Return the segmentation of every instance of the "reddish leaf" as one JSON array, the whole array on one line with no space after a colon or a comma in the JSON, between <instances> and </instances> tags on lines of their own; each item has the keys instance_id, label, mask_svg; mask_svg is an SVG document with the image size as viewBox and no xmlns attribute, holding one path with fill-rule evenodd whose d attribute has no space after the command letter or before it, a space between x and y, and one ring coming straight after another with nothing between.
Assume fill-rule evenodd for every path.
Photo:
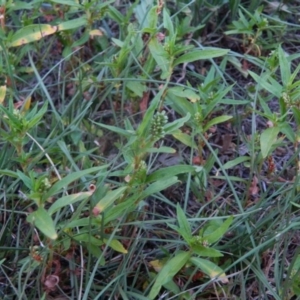
<instances>
[{"instance_id":1,"label":"reddish leaf","mask_svg":"<svg viewBox=\"0 0 300 300\"><path fill-rule=\"evenodd\" d=\"M146 91L148 92L144 92L143 95L142 99L139 106L140 106L140 110L143 116L148 107L148 103L150 94L150 91Z\"/></svg>"},{"instance_id":2,"label":"reddish leaf","mask_svg":"<svg viewBox=\"0 0 300 300\"><path fill-rule=\"evenodd\" d=\"M255 176L254 176L251 184L249 189L250 195L257 195L259 192L258 182L258 178Z\"/></svg>"}]
</instances>

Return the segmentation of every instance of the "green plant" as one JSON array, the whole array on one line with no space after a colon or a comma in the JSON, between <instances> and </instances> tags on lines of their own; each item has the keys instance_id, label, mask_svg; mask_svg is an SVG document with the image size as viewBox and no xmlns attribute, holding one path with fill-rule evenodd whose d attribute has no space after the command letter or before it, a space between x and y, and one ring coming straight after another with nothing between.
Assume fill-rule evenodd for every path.
<instances>
[{"instance_id":1,"label":"green plant","mask_svg":"<svg viewBox=\"0 0 300 300\"><path fill-rule=\"evenodd\" d=\"M268 106L266 99L258 95L263 112L262 115L268 119L271 127L262 132L260 139L260 144L263 158L265 158L271 154L274 149L282 140L285 137L294 144L296 152L298 147L298 141L300 121L299 116L299 104L297 101L299 94L298 82L296 78L299 71L299 66L292 73L291 68L292 68L291 61L281 47L278 47L267 60L267 70L259 76L253 72L250 71L249 73L257 83L257 87L258 91L265 90L271 95L276 98L280 106L280 110L278 114L272 112ZM274 74L278 69L280 70L281 80L282 84L274 79ZM290 125L289 121L294 121L296 125L296 132ZM277 137L280 132L284 135L277 141Z\"/></svg>"},{"instance_id":2,"label":"green plant","mask_svg":"<svg viewBox=\"0 0 300 300\"><path fill-rule=\"evenodd\" d=\"M285 31L285 26L279 22L276 23L274 20L268 20L267 16L263 15L263 6L258 8L252 13L241 7L238 13L240 18L236 21L232 21L231 30L225 32L228 35L238 35L242 34L242 48L245 54L249 54L250 53L259 57L262 55L262 48L264 51L275 49L278 43L276 39L278 37L279 33L283 35Z\"/></svg>"},{"instance_id":3,"label":"green plant","mask_svg":"<svg viewBox=\"0 0 300 300\"><path fill-rule=\"evenodd\" d=\"M224 283L228 283L228 280L223 270L214 263L206 259L200 258L197 256L208 257L221 257L223 253L209 246L219 241L229 228L233 219L232 217L228 218L225 222L219 221L212 221L207 224L200 230L198 235L193 235L190 225L182 209L177 204L177 219L179 227L171 224L167 225L177 232L178 232L185 242L182 248L188 248L184 251L178 250L172 258L165 263L163 265L155 280L148 297L151 299L155 299L159 292L162 286L166 287L176 294L180 292L179 288L173 286L171 282L173 278L185 265L189 263L198 268L212 279L218 279Z\"/></svg>"},{"instance_id":4,"label":"green plant","mask_svg":"<svg viewBox=\"0 0 300 300\"><path fill-rule=\"evenodd\" d=\"M298 279L297 229L299 225L298 165L299 105L297 54L287 55L283 50L298 49L297 36L291 38L293 29L298 30L292 22L296 4L267 3L264 9L258 7L263 1L177 1L169 2L139 1L52 1L0 1L0 216L0 298L36 299L65 298L85 300L106 298L139 299L256 298L288 299L299 294ZM223 33L231 21L233 31L226 38ZM249 74L256 83L249 83ZM269 49L276 50L267 57Z\"/></svg>"}]
</instances>

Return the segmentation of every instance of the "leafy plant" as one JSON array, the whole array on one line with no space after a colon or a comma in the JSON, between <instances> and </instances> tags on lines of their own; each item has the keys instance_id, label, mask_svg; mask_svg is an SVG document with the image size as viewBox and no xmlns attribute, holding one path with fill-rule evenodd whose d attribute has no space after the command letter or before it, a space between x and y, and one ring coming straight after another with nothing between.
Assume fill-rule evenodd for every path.
<instances>
[{"instance_id":1,"label":"leafy plant","mask_svg":"<svg viewBox=\"0 0 300 300\"><path fill-rule=\"evenodd\" d=\"M136 1L50 1L0 1L0 190L1 200L0 248L1 298L36 299L68 298L81 300L109 298L136 299L253 298L289 299L298 295L297 229L299 225L298 165L299 155L298 54L291 53L298 45L296 30L297 4L256 1L178 1L174 2Z\"/></svg>"},{"instance_id":2,"label":"leafy plant","mask_svg":"<svg viewBox=\"0 0 300 300\"><path fill-rule=\"evenodd\" d=\"M279 23L277 23L273 20L269 21L267 17L263 13L263 6L257 8L253 14L242 7L238 12L240 18L236 21L232 21L231 30L226 31L226 35L238 35L242 34L242 47L246 55L247 54L252 53L257 56L261 56L261 49L267 50L276 48L277 43L276 38L279 34L283 34L285 30L285 26Z\"/></svg>"},{"instance_id":3,"label":"leafy plant","mask_svg":"<svg viewBox=\"0 0 300 300\"><path fill-rule=\"evenodd\" d=\"M267 118L270 121L271 127L265 130L261 135L260 143L261 145L262 157L265 158L272 152L278 143L277 137L280 132L293 143L298 147L297 144L298 129L300 125L299 112L299 106L297 102L299 93L298 88L299 83L296 79L299 70L299 66L293 73L292 70L291 61L281 47L279 47L267 60L269 69L264 72L260 77L256 73L250 71L249 73L257 83L258 90L264 89L269 93L276 98L280 106L280 110L278 115L274 114L269 108L263 97L259 97L261 105L264 111L263 116ZM274 80L273 76L279 67L282 84ZM296 133L288 121L291 120L291 116L297 127Z\"/></svg>"},{"instance_id":4,"label":"leafy plant","mask_svg":"<svg viewBox=\"0 0 300 300\"><path fill-rule=\"evenodd\" d=\"M167 285L180 270L189 262L197 268L198 268L212 279L220 279L223 283L227 283L228 280L223 270L215 264L207 259L199 258L199 256L206 257L218 257L223 256L221 252L209 246L215 243L222 238L229 228L233 220L232 216L223 223L221 222L209 222L205 227L200 230L199 235L193 235L192 232L191 227L187 219L183 210L177 204L177 218L179 227L168 223L168 226L177 231L186 243L183 247L187 246L187 251L178 251L173 258L172 258L165 263L158 274L149 294L149 299L155 299L163 285L167 288Z\"/></svg>"}]
</instances>

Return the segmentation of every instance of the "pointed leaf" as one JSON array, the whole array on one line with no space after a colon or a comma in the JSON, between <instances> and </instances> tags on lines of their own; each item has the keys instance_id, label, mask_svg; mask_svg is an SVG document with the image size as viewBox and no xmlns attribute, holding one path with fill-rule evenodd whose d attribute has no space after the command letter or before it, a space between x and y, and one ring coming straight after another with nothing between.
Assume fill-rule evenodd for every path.
<instances>
[{"instance_id":1,"label":"pointed leaf","mask_svg":"<svg viewBox=\"0 0 300 300\"><path fill-rule=\"evenodd\" d=\"M161 79L165 79L169 77L171 74L170 58L168 53L158 41L155 35L150 41L148 45L151 54L156 62L158 66L161 70L162 71L161 78Z\"/></svg>"},{"instance_id":2,"label":"pointed leaf","mask_svg":"<svg viewBox=\"0 0 300 300\"><path fill-rule=\"evenodd\" d=\"M151 120L157 107L162 96L164 92L166 87L165 87L160 90L159 91L151 102L151 103L148 109L147 109L143 119L137 130L137 134L139 137L143 137L147 136L148 131L151 123Z\"/></svg>"},{"instance_id":3,"label":"pointed leaf","mask_svg":"<svg viewBox=\"0 0 300 300\"><path fill-rule=\"evenodd\" d=\"M190 246L194 253L200 256L207 257L221 257L224 255L221 252L213 248L207 247L202 246L204 245L196 244L190 244Z\"/></svg>"},{"instance_id":4,"label":"pointed leaf","mask_svg":"<svg viewBox=\"0 0 300 300\"><path fill-rule=\"evenodd\" d=\"M120 242L120 241L114 239L112 240L108 243L109 240L107 239L103 239L104 243L108 245L109 247L118 252L125 254L129 253L128 252L125 248Z\"/></svg>"},{"instance_id":5,"label":"pointed leaf","mask_svg":"<svg viewBox=\"0 0 300 300\"><path fill-rule=\"evenodd\" d=\"M190 135L187 134L182 132L181 130L176 130L178 131L173 132L172 136L179 141L185 145L191 148L197 148L197 146L195 142Z\"/></svg>"},{"instance_id":6,"label":"pointed leaf","mask_svg":"<svg viewBox=\"0 0 300 300\"><path fill-rule=\"evenodd\" d=\"M280 69L281 75L281 79L284 86L287 86L290 80L291 76L291 72L290 67L291 69L291 64L288 59L287 60L286 54L283 50L281 46L279 46L278 49L278 54Z\"/></svg>"},{"instance_id":7,"label":"pointed leaf","mask_svg":"<svg viewBox=\"0 0 300 300\"><path fill-rule=\"evenodd\" d=\"M263 76L259 76L250 70L248 71L251 76L259 85L260 86L269 92L273 95L279 98L281 97L282 90L282 86L274 80L271 80L270 75L268 77L267 75ZM271 81L273 82L269 83L267 80L268 78L270 82Z\"/></svg>"},{"instance_id":8,"label":"pointed leaf","mask_svg":"<svg viewBox=\"0 0 300 300\"><path fill-rule=\"evenodd\" d=\"M175 176L179 174L181 174L193 172L195 171L195 167L194 166L186 165L177 165L173 166L162 168L154 172L147 177L147 183L154 181L160 180L164 180L173 176Z\"/></svg>"},{"instance_id":9,"label":"pointed leaf","mask_svg":"<svg viewBox=\"0 0 300 300\"><path fill-rule=\"evenodd\" d=\"M277 139L277 136L279 132L279 128L277 127L271 127L262 132L261 136L260 137L260 142L261 150L263 158L264 160L270 153L270 151L272 148Z\"/></svg>"},{"instance_id":10,"label":"pointed leaf","mask_svg":"<svg viewBox=\"0 0 300 300\"><path fill-rule=\"evenodd\" d=\"M7 169L3 169L1 170L0 171L0 175L3 175L15 178L19 178L19 177L18 173ZM17 171L19 171L18 169Z\"/></svg>"},{"instance_id":11,"label":"pointed leaf","mask_svg":"<svg viewBox=\"0 0 300 300\"><path fill-rule=\"evenodd\" d=\"M236 159L229 161L223 165L223 168L226 169L230 169L243 162L250 160L250 157L246 156L240 156L242 157L237 157Z\"/></svg>"},{"instance_id":12,"label":"pointed leaf","mask_svg":"<svg viewBox=\"0 0 300 300\"><path fill-rule=\"evenodd\" d=\"M112 191L107 192L107 194L97 203L95 207L97 211L97 213L100 213L104 211L107 207L111 206L114 202L116 200L121 197L121 196L125 191L128 188L125 186Z\"/></svg>"},{"instance_id":13,"label":"pointed leaf","mask_svg":"<svg viewBox=\"0 0 300 300\"><path fill-rule=\"evenodd\" d=\"M190 260L193 264L199 268L212 279L218 278L219 279L223 282L221 283L228 283L228 279L226 275L222 269L213 263L209 261L204 259L192 257Z\"/></svg>"},{"instance_id":14,"label":"pointed leaf","mask_svg":"<svg viewBox=\"0 0 300 300\"><path fill-rule=\"evenodd\" d=\"M175 154L176 152L177 151L173 148L165 146L162 146L158 148L148 148L147 151L149 153L164 153Z\"/></svg>"},{"instance_id":15,"label":"pointed leaf","mask_svg":"<svg viewBox=\"0 0 300 300\"><path fill-rule=\"evenodd\" d=\"M170 93L174 94L179 97L183 97L188 99L192 102L195 102L200 100L200 96L195 92L191 89L190 88L178 87L173 87L168 89L168 93Z\"/></svg>"},{"instance_id":16,"label":"pointed leaf","mask_svg":"<svg viewBox=\"0 0 300 300\"><path fill-rule=\"evenodd\" d=\"M175 66L182 63L186 63L195 61L203 59L209 59L226 55L226 54L231 50L227 49L211 48L213 49L195 50L184 54L177 59L175 60L174 65Z\"/></svg>"},{"instance_id":17,"label":"pointed leaf","mask_svg":"<svg viewBox=\"0 0 300 300\"><path fill-rule=\"evenodd\" d=\"M61 5L66 5L80 7L82 6L78 3L78 0L77 2L73 0L52 0L49 2L57 3Z\"/></svg>"},{"instance_id":18,"label":"pointed leaf","mask_svg":"<svg viewBox=\"0 0 300 300\"><path fill-rule=\"evenodd\" d=\"M75 29L79 27L84 26L87 24L87 20L86 16L84 16L71 20L61 23L57 26L58 31L62 31L66 30Z\"/></svg>"},{"instance_id":19,"label":"pointed leaf","mask_svg":"<svg viewBox=\"0 0 300 300\"><path fill-rule=\"evenodd\" d=\"M177 203L176 211L177 213L177 219L179 226L182 231L183 235L183 237L188 244L191 238L192 238L192 234L190 225L183 210L181 208L179 204Z\"/></svg>"},{"instance_id":20,"label":"pointed leaf","mask_svg":"<svg viewBox=\"0 0 300 300\"><path fill-rule=\"evenodd\" d=\"M40 207L38 210L32 213L27 216L27 221L35 226L44 234L49 238L54 240L57 239L58 235L57 235L53 221L45 209Z\"/></svg>"},{"instance_id":21,"label":"pointed leaf","mask_svg":"<svg viewBox=\"0 0 300 300\"><path fill-rule=\"evenodd\" d=\"M177 177L175 176L171 176L173 177L164 180L160 180L155 182L151 184L145 189L140 197L141 200L145 198L163 190L173 185L179 181Z\"/></svg>"},{"instance_id":22,"label":"pointed leaf","mask_svg":"<svg viewBox=\"0 0 300 300\"><path fill-rule=\"evenodd\" d=\"M31 178L27 176L22 172L19 170L17 170L18 177L21 179L28 189L33 190L34 186L33 188L33 184Z\"/></svg>"},{"instance_id":23,"label":"pointed leaf","mask_svg":"<svg viewBox=\"0 0 300 300\"><path fill-rule=\"evenodd\" d=\"M222 116L216 117L208 122L204 128L204 132L206 131L214 125L216 125L227 121L233 118L231 117L233 116L229 116L226 115Z\"/></svg>"},{"instance_id":24,"label":"pointed leaf","mask_svg":"<svg viewBox=\"0 0 300 300\"><path fill-rule=\"evenodd\" d=\"M191 116L190 113L187 113L185 117L181 118L178 119L172 122L167 124L164 126L164 130L166 134L171 134L180 128L189 120Z\"/></svg>"},{"instance_id":25,"label":"pointed leaf","mask_svg":"<svg viewBox=\"0 0 300 300\"><path fill-rule=\"evenodd\" d=\"M167 262L163 267L159 273L157 277L153 286L152 287L148 296L149 299L155 299L159 292L162 286L172 280L175 275L177 274L190 258L190 253L188 252L181 252Z\"/></svg>"},{"instance_id":26,"label":"pointed leaf","mask_svg":"<svg viewBox=\"0 0 300 300\"><path fill-rule=\"evenodd\" d=\"M207 235L205 234L206 232L205 230L203 238L204 239L210 244L214 243L221 239L227 231L231 224L233 220L233 216L230 216L227 220L220 225L217 230L215 230Z\"/></svg>"},{"instance_id":27,"label":"pointed leaf","mask_svg":"<svg viewBox=\"0 0 300 300\"><path fill-rule=\"evenodd\" d=\"M281 124L280 125L280 131L293 143L295 143L296 139L295 131L293 129L291 125L286 122L285 122Z\"/></svg>"},{"instance_id":28,"label":"pointed leaf","mask_svg":"<svg viewBox=\"0 0 300 300\"><path fill-rule=\"evenodd\" d=\"M62 208L74 203L85 199L89 197L94 193L92 192L83 192L79 193L73 194L66 196L62 197L57 200L52 204L48 210L48 213L50 216L57 211Z\"/></svg>"},{"instance_id":29,"label":"pointed leaf","mask_svg":"<svg viewBox=\"0 0 300 300\"><path fill-rule=\"evenodd\" d=\"M2 105L4 101L6 94L7 86L5 85L1 86L0 87L0 105Z\"/></svg>"},{"instance_id":30,"label":"pointed leaf","mask_svg":"<svg viewBox=\"0 0 300 300\"><path fill-rule=\"evenodd\" d=\"M104 243L104 241L99 239L95 237L90 234L86 233L79 233L81 234L74 235L73 238L74 240L87 243L87 244L91 244L97 246L102 246Z\"/></svg>"},{"instance_id":31,"label":"pointed leaf","mask_svg":"<svg viewBox=\"0 0 300 300\"><path fill-rule=\"evenodd\" d=\"M50 35L54 33L58 30L58 26L51 25L45 24L34 24L26 26L19 30L12 36L11 41L8 45L10 47L14 47L23 45L32 42L37 41L48 35Z\"/></svg>"},{"instance_id":32,"label":"pointed leaf","mask_svg":"<svg viewBox=\"0 0 300 300\"><path fill-rule=\"evenodd\" d=\"M172 19L171 19L169 14L166 8L164 6L163 13L163 19L164 29L165 27L168 31L169 36L172 37L173 37L174 33L174 25L173 27Z\"/></svg>"},{"instance_id":33,"label":"pointed leaf","mask_svg":"<svg viewBox=\"0 0 300 300\"><path fill-rule=\"evenodd\" d=\"M135 135L135 132L131 130L125 130L121 128L114 126L104 124L95 122L91 120L91 122L103 128L105 128L113 132L117 133L122 136L126 136L124 137L129 138Z\"/></svg>"},{"instance_id":34,"label":"pointed leaf","mask_svg":"<svg viewBox=\"0 0 300 300\"><path fill-rule=\"evenodd\" d=\"M91 173L98 172L101 170L105 169L107 166L108 165L102 165L104 166L100 166L87 169L82 171L74 172L68 175L61 180L57 182L50 188L48 192L45 196L45 198L48 198L56 194L62 190L62 189L67 187L70 183Z\"/></svg>"}]
</instances>

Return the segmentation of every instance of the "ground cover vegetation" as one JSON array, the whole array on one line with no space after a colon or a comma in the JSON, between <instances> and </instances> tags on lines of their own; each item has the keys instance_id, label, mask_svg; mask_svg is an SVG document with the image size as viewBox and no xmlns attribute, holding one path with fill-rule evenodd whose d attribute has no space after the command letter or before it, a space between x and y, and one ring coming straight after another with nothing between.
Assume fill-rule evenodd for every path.
<instances>
[{"instance_id":1,"label":"ground cover vegetation","mask_svg":"<svg viewBox=\"0 0 300 300\"><path fill-rule=\"evenodd\" d=\"M0 211L0 299L298 299L300 292L299 144L300 140L299 23L299 1L225 0L116 1L36 0L20 1L0 0Z\"/></svg>"}]
</instances>

